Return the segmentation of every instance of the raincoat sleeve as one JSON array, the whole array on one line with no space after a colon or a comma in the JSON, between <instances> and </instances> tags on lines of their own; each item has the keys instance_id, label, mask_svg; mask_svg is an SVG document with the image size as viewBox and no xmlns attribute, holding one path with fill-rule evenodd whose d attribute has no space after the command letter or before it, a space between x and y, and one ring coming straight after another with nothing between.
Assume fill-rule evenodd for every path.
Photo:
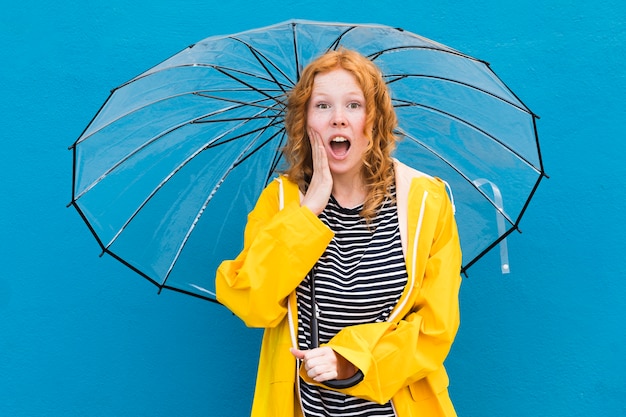
<instances>
[{"instance_id":1,"label":"raincoat sleeve","mask_svg":"<svg viewBox=\"0 0 626 417\"><path fill-rule=\"evenodd\" d=\"M328 342L328 346L343 356L363 372L365 378L359 384L341 391L347 394L383 404L390 400L400 389L411 385L424 378L436 380L443 387L434 387L435 391L448 387L443 363L450 349L459 325L459 309L458 294L460 285L461 251L456 225L450 202L445 191L438 193L440 204L435 204L428 210L424 219L425 230L420 235L421 248L418 252L418 263L412 291L416 294L411 301L410 308L403 318L395 322L375 323L346 327ZM304 372L299 374L310 383L314 383Z\"/></svg>"},{"instance_id":2,"label":"raincoat sleeve","mask_svg":"<svg viewBox=\"0 0 626 417\"><path fill-rule=\"evenodd\" d=\"M216 276L216 291L217 299L245 322L248 327L274 327L282 320L287 311L287 297L299 284L321 255L332 238L333 234L308 208L299 206L299 198L285 199L286 203L283 209L279 211L279 181L273 181L262 193L248 219L244 235L244 249L235 259L222 262L218 268ZM292 194L297 195L297 187L283 178Z\"/></svg>"}]
</instances>

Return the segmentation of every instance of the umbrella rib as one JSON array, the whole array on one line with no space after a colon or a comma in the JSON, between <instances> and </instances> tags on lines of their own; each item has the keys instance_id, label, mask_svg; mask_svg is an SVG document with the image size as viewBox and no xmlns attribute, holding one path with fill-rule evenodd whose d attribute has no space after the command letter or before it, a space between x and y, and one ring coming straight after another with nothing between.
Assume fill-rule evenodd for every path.
<instances>
[{"instance_id":1,"label":"umbrella rib","mask_svg":"<svg viewBox=\"0 0 626 417\"><path fill-rule=\"evenodd\" d=\"M212 99L231 103L240 104L240 107L249 106L253 107L257 107L267 109L272 109L275 105L276 102L280 103L277 97L271 96L269 98L274 104L270 105L266 105L258 104L267 100L267 98L254 101L250 102L251 101L237 100L232 98L228 98L207 94L203 91L191 93L200 97ZM209 89L204 91L210 91Z\"/></svg>"},{"instance_id":2,"label":"umbrella rib","mask_svg":"<svg viewBox=\"0 0 626 417\"><path fill-rule=\"evenodd\" d=\"M418 78L423 78L434 79L448 82L470 88L470 89L475 90L508 104L532 116L536 117L533 112L528 109L520 100L521 106L495 94L473 85L460 81L449 78L431 75L421 74L385 74L384 77L387 78L395 77L387 82L387 84L391 84L400 80L413 77Z\"/></svg>"},{"instance_id":3,"label":"umbrella rib","mask_svg":"<svg viewBox=\"0 0 626 417\"><path fill-rule=\"evenodd\" d=\"M261 132L261 133L271 127L278 125L280 123L271 123L261 128L255 129L240 135L235 136L217 145L215 143L237 129L243 126L250 121L254 119L252 116L251 118L226 131L198 149L178 165L171 173L166 176L144 200L133 213L107 245L106 244L105 249L109 248L133 219L156 193L178 172L187 164L203 151L232 141L253 133Z\"/></svg>"},{"instance_id":4,"label":"umbrella rib","mask_svg":"<svg viewBox=\"0 0 626 417\"><path fill-rule=\"evenodd\" d=\"M206 123L206 121L202 121L202 119L212 116L212 115L224 113L231 110L242 107L243 106L233 106L226 109L221 109L218 111L205 114L179 124L156 136L150 139L118 161L79 194L74 198L76 200L89 191L120 166L129 159L144 149L168 134L187 125L197 123ZM263 110L256 114L244 119L240 119L234 118L225 120L230 120L234 121L241 120L248 121L262 116L261 115L264 111L272 109L272 107L261 107ZM231 131L242 126L242 124L235 127L214 139L213 142L217 141Z\"/></svg>"},{"instance_id":5,"label":"umbrella rib","mask_svg":"<svg viewBox=\"0 0 626 417\"><path fill-rule=\"evenodd\" d=\"M525 158L516 151L496 137L475 125L457 116L434 107L418 103L395 99L393 100L401 104L393 106L396 107L420 107L442 114L452 119L456 120L488 137L510 152L518 158L537 173L541 173L541 171Z\"/></svg>"},{"instance_id":6,"label":"umbrella rib","mask_svg":"<svg viewBox=\"0 0 626 417\"><path fill-rule=\"evenodd\" d=\"M263 115L257 114L251 117L247 116L243 117L234 117L223 119L202 120L217 114L225 113L234 109L247 106L252 107L257 107L268 111L275 110L277 104L284 105L282 102L275 97L271 100L275 103L271 105L263 105L257 104L266 100L259 100L255 102L248 102L239 100L222 98L218 96L214 96L202 94L197 94L198 96L234 103L241 105L219 111L201 118L195 121L195 123L211 123L228 121L245 120L264 118L275 118L275 115L270 114L268 115ZM278 110L279 114L285 110Z\"/></svg>"},{"instance_id":7,"label":"umbrella rib","mask_svg":"<svg viewBox=\"0 0 626 417\"><path fill-rule=\"evenodd\" d=\"M225 136L229 133L226 132L217 138L201 147L194 152L183 161L159 183L137 208L125 222L118 231L104 248L106 251L114 243L121 234L137 215L166 183L200 153L213 147L211 146L220 138ZM246 124L246 122L244 122L230 130L230 132ZM263 131L272 125L266 126L256 131ZM236 137L229 140L228 142L236 139Z\"/></svg>"},{"instance_id":8,"label":"umbrella rib","mask_svg":"<svg viewBox=\"0 0 626 417\"><path fill-rule=\"evenodd\" d=\"M449 48L429 46L405 45L389 48L380 50L375 53L369 55L368 58L373 61L377 59L381 56L389 52L394 52L400 50L430 50L444 53L457 56L468 59L473 61L482 63L489 66L489 63L485 61L465 54L456 50Z\"/></svg>"},{"instance_id":9,"label":"umbrella rib","mask_svg":"<svg viewBox=\"0 0 626 417\"><path fill-rule=\"evenodd\" d=\"M259 79L264 81L271 82L275 83L282 92L286 91L284 87L289 87L290 84L285 84L280 82L268 71L269 78L258 75L253 73L230 67L214 64L196 64L192 65L180 65L171 68L179 68L191 66L196 67L209 67L214 69L224 74L225 74L229 71L236 73L242 74L247 76ZM285 74L276 67L278 71L280 71L291 84L293 81ZM255 87L249 87L260 92L261 90ZM266 70L267 72L267 68L262 64ZM249 84L243 84L247 86ZM240 80L234 78L238 81Z\"/></svg>"},{"instance_id":10,"label":"umbrella rib","mask_svg":"<svg viewBox=\"0 0 626 417\"><path fill-rule=\"evenodd\" d=\"M436 51L458 56L472 61L482 63L488 69L490 74L496 78L506 89L521 105L520 106L494 94L469 84L447 78L443 78L432 76L431 77L453 82L471 87L504 101L530 114L535 118L540 118L536 114L531 111L523 102L493 70L487 61L475 58L450 48L447 48L443 45L439 44L440 48L429 46L401 46L382 50L368 56L368 58L374 61L384 54L398 50L415 49L422 49ZM416 38L425 39L417 35L413 34ZM408 75L400 75L398 79L403 77Z\"/></svg>"},{"instance_id":11,"label":"umbrella rib","mask_svg":"<svg viewBox=\"0 0 626 417\"><path fill-rule=\"evenodd\" d=\"M268 125L258 131L255 139L251 141L249 145L243 150L240 153L223 175L220 181L215 186L206 199L184 237L174 257L171 262L162 284L164 287L182 252L201 217L214 196L231 172L240 164L251 156L249 151L261 136L271 125ZM251 153L255 153L279 134L279 131L259 145ZM203 148L200 152L204 150Z\"/></svg>"},{"instance_id":12,"label":"umbrella rib","mask_svg":"<svg viewBox=\"0 0 626 417\"><path fill-rule=\"evenodd\" d=\"M161 98L144 104L122 114L108 122L93 132L86 136L81 136L88 130L89 126L93 123L104 106L96 114L88 126L76 142L71 147L75 147L100 131L129 115L160 102L164 102L171 99L182 97L189 95L195 95L202 96L201 93L211 91L220 91L231 92L228 90L221 90L207 89L209 90L187 91L189 92L180 93ZM251 102L239 102L243 105L249 105L262 102L267 98ZM225 109L221 109L221 112L225 112L239 107L230 107ZM236 102L236 101L227 99L217 96L216 98L223 101L229 101ZM274 101L278 100L274 97L269 97ZM257 88L252 91L260 92ZM251 91L242 89L237 91ZM267 106L268 110L273 106ZM269 96L266 94L262 94L267 97ZM108 102L111 97L109 97Z\"/></svg>"},{"instance_id":13,"label":"umbrella rib","mask_svg":"<svg viewBox=\"0 0 626 417\"><path fill-rule=\"evenodd\" d=\"M156 74L174 69L181 68L190 68L199 67L212 68L217 69L222 67L215 64L211 64L196 62L189 63L166 66L155 70L153 69L145 72L127 81L115 88L111 90L111 95L116 91L133 83L139 80L150 77ZM267 81L272 81L270 80L251 73L247 73L243 71L239 71L239 72L252 76L263 79ZM164 64L167 60L164 60L160 65ZM185 49L191 48L195 45L193 45ZM287 80L290 78L286 76ZM230 70L238 71L234 69ZM277 82L277 84L281 84Z\"/></svg>"},{"instance_id":14,"label":"umbrella rib","mask_svg":"<svg viewBox=\"0 0 626 417\"><path fill-rule=\"evenodd\" d=\"M506 218L509 223L515 227L515 222L499 207L494 203L488 195L475 185L471 179L467 175L461 171L455 166L449 160L421 141L412 135L400 128L397 130L405 137L410 139L418 145L422 147L442 161L446 164L451 168L464 179L486 199L502 216Z\"/></svg>"},{"instance_id":15,"label":"umbrella rib","mask_svg":"<svg viewBox=\"0 0 626 417\"><path fill-rule=\"evenodd\" d=\"M214 143L217 141L212 141L212 143L207 145L205 149L211 149L225 144L249 135L255 133L267 130L267 128L272 127L281 126L282 122L275 121L259 128L254 129L230 138L219 143ZM245 122L235 128L229 130L227 133L229 133L238 128L244 125L253 119L243 121ZM226 135L220 135L219 139L223 138Z\"/></svg>"},{"instance_id":16,"label":"umbrella rib","mask_svg":"<svg viewBox=\"0 0 626 417\"><path fill-rule=\"evenodd\" d=\"M276 153L274 157L274 159L270 165L272 167L268 170L268 174L266 178L265 182L266 186L269 182L271 178L272 173L275 172L276 169L282 157L282 153ZM285 142L285 137L286 129L284 128L278 133L282 133L282 136L279 147L282 149Z\"/></svg>"},{"instance_id":17,"label":"umbrella rib","mask_svg":"<svg viewBox=\"0 0 626 417\"><path fill-rule=\"evenodd\" d=\"M294 55L295 63L294 61L295 66L296 78L297 82L299 82L301 74L300 63L300 57L298 51L298 38L296 29L297 23L295 22L291 22L292 31L293 51Z\"/></svg>"},{"instance_id":18,"label":"umbrella rib","mask_svg":"<svg viewBox=\"0 0 626 417\"><path fill-rule=\"evenodd\" d=\"M259 89L232 74L228 71L232 71L234 73L241 73L246 74L242 72L232 69L228 69L215 67L216 70L236 81L239 83L248 87L252 90L257 92L265 96L270 99L274 100L280 103L280 100L273 96L266 93L265 90ZM280 84L276 81L277 85L280 87L283 92L285 91Z\"/></svg>"},{"instance_id":19,"label":"umbrella rib","mask_svg":"<svg viewBox=\"0 0 626 417\"><path fill-rule=\"evenodd\" d=\"M237 117L233 117L222 119L199 120L192 122L195 124L203 124L220 123L232 121L246 121L264 119L271 119L275 116L267 115L260 115L253 118L247 116Z\"/></svg>"},{"instance_id":20,"label":"umbrella rib","mask_svg":"<svg viewBox=\"0 0 626 417\"><path fill-rule=\"evenodd\" d=\"M345 30L340 34L337 37L331 44L327 49L327 51L333 49L331 50L335 50L339 47L342 40L345 35L356 28L356 26L352 25Z\"/></svg>"},{"instance_id":21,"label":"umbrella rib","mask_svg":"<svg viewBox=\"0 0 626 417\"><path fill-rule=\"evenodd\" d=\"M278 131L270 136L270 137L266 139L254 149L248 152L246 152L246 155L242 158L237 160L233 165L233 169L240 165L253 155L268 143L272 141L275 137L284 132L284 128L283 128ZM264 127L263 131L267 130ZM278 125L275 122L274 125ZM247 148L246 151L249 149L251 148ZM268 127L271 126L270 124Z\"/></svg>"},{"instance_id":22,"label":"umbrella rib","mask_svg":"<svg viewBox=\"0 0 626 417\"><path fill-rule=\"evenodd\" d=\"M294 52L297 78L298 82L300 78L300 62L298 51L298 39L296 29L297 23L292 21L292 30L294 46ZM356 28L356 26L352 25L345 30L335 38L326 49L326 51L335 50L340 46L340 42L347 33Z\"/></svg>"},{"instance_id":23,"label":"umbrella rib","mask_svg":"<svg viewBox=\"0 0 626 417\"><path fill-rule=\"evenodd\" d=\"M266 56L259 50L247 42L235 37L230 38L239 42L247 47L253 55L259 64L263 67L266 72L278 86L282 89L282 83L279 82L274 75L265 64L259 57L261 57L270 64L277 71L286 79L293 85L293 80L275 64ZM283 89L283 93L287 91Z\"/></svg>"}]
</instances>

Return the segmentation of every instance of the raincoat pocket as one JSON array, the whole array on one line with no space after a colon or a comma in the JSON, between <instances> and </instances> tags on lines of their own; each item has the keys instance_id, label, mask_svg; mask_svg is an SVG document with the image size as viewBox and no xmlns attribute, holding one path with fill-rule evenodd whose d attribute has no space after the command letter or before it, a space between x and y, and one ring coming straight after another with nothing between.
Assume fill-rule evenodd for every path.
<instances>
[{"instance_id":1,"label":"raincoat pocket","mask_svg":"<svg viewBox=\"0 0 626 417\"><path fill-rule=\"evenodd\" d=\"M409 390L413 401L421 401L434 396L444 391L448 386L449 382L447 374L444 368L440 368L440 369L432 373L426 377L409 385Z\"/></svg>"}]
</instances>

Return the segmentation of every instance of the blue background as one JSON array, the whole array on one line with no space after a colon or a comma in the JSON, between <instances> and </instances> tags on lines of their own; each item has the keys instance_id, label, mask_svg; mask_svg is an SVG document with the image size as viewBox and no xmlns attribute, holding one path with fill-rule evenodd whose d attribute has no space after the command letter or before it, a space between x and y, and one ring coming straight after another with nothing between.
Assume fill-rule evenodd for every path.
<instances>
[{"instance_id":1,"label":"blue background","mask_svg":"<svg viewBox=\"0 0 626 417\"><path fill-rule=\"evenodd\" d=\"M391 2L365 0L330 3L268 0L260 3L246 0L159 2L152 1L54 2L27 0L4 7L0 17L1 143L0 232L0 416L244 416L249 412L261 331L246 328L224 308L173 292L157 295L155 287L109 257L98 258L99 247L75 211L64 207L71 199L71 145L107 97L109 90L189 45L211 35L233 33L294 18L361 23L381 23L409 30L490 62L500 76L540 118L538 124L544 160L550 179L542 183L521 224L522 234L509 238L511 274L502 277L496 252L472 266L461 290L462 327L447 363L452 381L450 391L460 416L626 416L626 269L624 261L626 222L622 219L626 201L625 125L626 3L620 0L597 2L492 0L425 2L402 0Z\"/></svg>"}]
</instances>

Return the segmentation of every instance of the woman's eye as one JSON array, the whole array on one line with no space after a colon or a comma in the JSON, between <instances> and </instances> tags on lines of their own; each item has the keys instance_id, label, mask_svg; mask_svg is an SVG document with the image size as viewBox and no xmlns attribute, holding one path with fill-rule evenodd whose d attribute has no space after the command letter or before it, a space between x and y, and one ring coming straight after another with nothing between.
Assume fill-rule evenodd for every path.
<instances>
[{"instance_id":1,"label":"woman's eye","mask_svg":"<svg viewBox=\"0 0 626 417\"><path fill-rule=\"evenodd\" d=\"M347 106L351 109L357 109L361 106L360 103L356 102L352 102L354 103L351 103Z\"/></svg>"},{"instance_id":2,"label":"woman's eye","mask_svg":"<svg viewBox=\"0 0 626 417\"><path fill-rule=\"evenodd\" d=\"M322 109L328 109L329 107L330 106L326 103L318 103L317 106L317 108Z\"/></svg>"}]
</instances>

